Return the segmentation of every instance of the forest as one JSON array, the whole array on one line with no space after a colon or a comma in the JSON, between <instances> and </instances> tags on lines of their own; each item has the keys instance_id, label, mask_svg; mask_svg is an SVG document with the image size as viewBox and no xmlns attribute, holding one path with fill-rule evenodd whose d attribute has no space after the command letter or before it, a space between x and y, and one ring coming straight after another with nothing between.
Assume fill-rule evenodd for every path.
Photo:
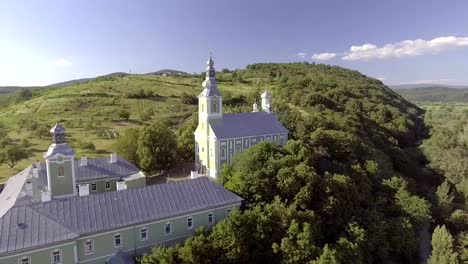
<instances>
[{"instance_id":1,"label":"forest","mask_svg":"<svg viewBox=\"0 0 468 264\"><path fill-rule=\"evenodd\" d=\"M408 101L380 81L351 70L329 65L302 63L260 63L232 71L225 68L217 74L226 112L248 112L262 90L267 89L273 94L273 111L290 131L290 140L284 148L268 143L261 143L237 156L233 163L223 168L219 183L246 199L242 209L210 230L199 230L183 244L167 247L157 247L138 261L143 264L159 263L416 263L428 259L430 263L468 263L468 138L468 109L463 104L445 105L416 105ZM0 168L3 175L36 159L49 144L47 128L51 121L59 121L67 127L69 143L77 150L77 155L103 156L114 150L149 173L170 168L179 162L193 160L193 132L196 127L196 96L200 93L203 74L186 76L107 76L66 87L28 90L0 97L3 144L21 147L25 152L17 153L2 150L0 158L7 166ZM11 158L16 164L7 164Z\"/></svg>"},{"instance_id":2,"label":"forest","mask_svg":"<svg viewBox=\"0 0 468 264\"><path fill-rule=\"evenodd\" d=\"M290 131L290 140L284 149L268 143L261 143L237 156L233 163L223 168L220 181L225 187L245 198L244 209L219 224L211 232L200 230L183 244L172 247L158 247L141 259L141 263L415 263L428 259L428 263L464 263L468 261L467 227L468 220L466 188L467 172L467 110L460 111L448 130L443 119L453 118L451 111L441 112L423 109L407 101L380 82L356 72L337 67L304 63L287 64L253 64L244 69L222 74L220 80L243 81L258 77L272 88L275 100L274 111Z\"/></svg>"}]
</instances>

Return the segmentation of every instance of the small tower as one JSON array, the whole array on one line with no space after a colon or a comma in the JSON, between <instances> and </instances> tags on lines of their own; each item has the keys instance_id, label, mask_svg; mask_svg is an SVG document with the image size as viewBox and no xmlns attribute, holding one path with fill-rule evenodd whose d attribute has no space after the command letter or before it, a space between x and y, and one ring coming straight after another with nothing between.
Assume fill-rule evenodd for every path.
<instances>
[{"instance_id":1,"label":"small tower","mask_svg":"<svg viewBox=\"0 0 468 264\"><path fill-rule=\"evenodd\" d=\"M268 113L272 112L271 111L271 94L267 91L265 90L261 95L261 104L262 110Z\"/></svg>"},{"instance_id":2,"label":"small tower","mask_svg":"<svg viewBox=\"0 0 468 264\"><path fill-rule=\"evenodd\" d=\"M66 142L65 130L58 122L50 131L52 138L52 143L47 152L45 152L43 156L46 161L48 188L52 197L64 197L76 195L76 184L74 166L74 162L75 152L70 148Z\"/></svg>"},{"instance_id":3,"label":"small tower","mask_svg":"<svg viewBox=\"0 0 468 264\"><path fill-rule=\"evenodd\" d=\"M258 112L258 106L256 100L253 105L253 112Z\"/></svg>"}]
</instances>

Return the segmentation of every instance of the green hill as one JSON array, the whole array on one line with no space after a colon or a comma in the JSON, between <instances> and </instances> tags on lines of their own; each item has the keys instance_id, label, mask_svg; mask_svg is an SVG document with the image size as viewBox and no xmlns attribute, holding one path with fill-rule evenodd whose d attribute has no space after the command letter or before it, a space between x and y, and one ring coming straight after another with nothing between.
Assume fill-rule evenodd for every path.
<instances>
[{"instance_id":1,"label":"green hill","mask_svg":"<svg viewBox=\"0 0 468 264\"><path fill-rule=\"evenodd\" d=\"M201 259L211 263L308 263L329 253L341 263L416 263L418 254L419 232L432 221L431 202L440 179L430 170L424 168L426 161L417 145L427 133L422 118L423 111L383 84L358 72L334 66L299 63L260 63L234 71L223 70L217 74L224 105L223 110L227 112L251 111L251 105L258 100L260 91L267 89L273 94L273 110L290 132L290 140L284 149L265 143L259 144L237 156L233 165L224 167L222 173L224 186L247 199L244 214L233 213L232 220L218 224L206 240L190 241L183 246L203 245L195 250L186 249L184 254L200 254ZM202 75L120 75L116 74L60 88L45 88L6 96L0 111L0 120L11 138L19 144L27 145L31 155L13 169L0 166L1 181L40 157L50 143L47 129L58 120L67 128L69 140L79 155L93 156L108 155L116 141L112 136L127 128L140 126L163 118L175 130L194 118L197 110L197 96L201 91ZM178 249L153 254L176 254ZM123 120L125 111L130 114L129 120ZM91 141L96 149L89 147Z\"/></svg>"},{"instance_id":2,"label":"green hill","mask_svg":"<svg viewBox=\"0 0 468 264\"><path fill-rule=\"evenodd\" d=\"M457 88L438 86L427 86L427 87L396 89L394 90L408 100L413 102L430 103L468 103L468 88Z\"/></svg>"}]
</instances>

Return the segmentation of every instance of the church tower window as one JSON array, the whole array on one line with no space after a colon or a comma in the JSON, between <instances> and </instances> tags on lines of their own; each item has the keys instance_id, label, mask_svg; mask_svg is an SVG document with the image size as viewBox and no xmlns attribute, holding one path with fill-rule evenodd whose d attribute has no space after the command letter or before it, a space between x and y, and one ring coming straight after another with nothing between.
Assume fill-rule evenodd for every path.
<instances>
[{"instance_id":1,"label":"church tower window","mask_svg":"<svg viewBox=\"0 0 468 264\"><path fill-rule=\"evenodd\" d=\"M64 175L64 167L63 166L59 166L58 171L58 175L59 177L63 177Z\"/></svg>"}]
</instances>

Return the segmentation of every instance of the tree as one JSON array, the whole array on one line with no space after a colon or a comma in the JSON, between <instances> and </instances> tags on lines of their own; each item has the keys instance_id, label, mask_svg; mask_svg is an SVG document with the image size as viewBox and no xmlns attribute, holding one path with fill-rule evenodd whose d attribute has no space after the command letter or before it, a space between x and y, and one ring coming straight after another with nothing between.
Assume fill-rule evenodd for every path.
<instances>
[{"instance_id":1,"label":"tree","mask_svg":"<svg viewBox=\"0 0 468 264\"><path fill-rule=\"evenodd\" d=\"M177 154L177 142L174 133L163 123L157 122L143 128L139 134L138 144L138 148L137 152L140 166L144 171L153 171L171 168L175 163Z\"/></svg>"},{"instance_id":2,"label":"tree","mask_svg":"<svg viewBox=\"0 0 468 264\"><path fill-rule=\"evenodd\" d=\"M122 157L132 163L137 165L139 164L139 160L137 152L138 148L139 129L135 128L129 128L124 131L124 132L121 137L119 137L115 145L116 152Z\"/></svg>"},{"instance_id":3,"label":"tree","mask_svg":"<svg viewBox=\"0 0 468 264\"><path fill-rule=\"evenodd\" d=\"M450 214L452 210L452 204L454 197L454 196L450 191L450 186L448 181L446 179L441 185L437 187L436 195L438 208L440 212L440 213L444 219L448 217Z\"/></svg>"},{"instance_id":4,"label":"tree","mask_svg":"<svg viewBox=\"0 0 468 264\"><path fill-rule=\"evenodd\" d=\"M179 263L178 257L177 256L177 252L179 248L179 244L175 244L177 245L171 247L161 246L154 247L152 251L149 253L143 255L139 261L140 264L170 264Z\"/></svg>"},{"instance_id":5,"label":"tree","mask_svg":"<svg viewBox=\"0 0 468 264\"><path fill-rule=\"evenodd\" d=\"M434 231L432 237L432 252L428 260L428 264L458 264L457 254L454 249L453 240L451 235L444 225L440 226L437 226Z\"/></svg>"},{"instance_id":6,"label":"tree","mask_svg":"<svg viewBox=\"0 0 468 264\"><path fill-rule=\"evenodd\" d=\"M123 109L119 111L118 114L119 118L124 120L127 121L129 120L130 116L130 112L124 109Z\"/></svg>"},{"instance_id":7,"label":"tree","mask_svg":"<svg viewBox=\"0 0 468 264\"><path fill-rule=\"evenodd\" d=\"M194 161L194 153L195 145L194 132L197 127L198 123L198 118L194 115L191 120L184 125L179 131L177 140L178 150L178 155L181 160L190 161Z\"/></svg>"},{"instance_id":8,"label":"tree","mask_svg":"<svg viewBox=\"0 0 468 264\"><path fill-rule=\"evenodd\" d=\"M3 163L7 164L9 168L13 168L21 159L27 158L27 154L26 153L23 149L18 146L14 145L7 145L0 153L0 160Z\"/></svg>"},{"instance_id":9,"label":"tree","mask_svg":"<svg viewBox=\"0 0 468 264\"><path fill-rule=\"evenodd\" d=\"M323 247L322 254L316 260L311 262L311 264L339 264L338 259L337 261L336 251L335 249L331 249L327 244Z\"/></svg>"}]
</instances>

